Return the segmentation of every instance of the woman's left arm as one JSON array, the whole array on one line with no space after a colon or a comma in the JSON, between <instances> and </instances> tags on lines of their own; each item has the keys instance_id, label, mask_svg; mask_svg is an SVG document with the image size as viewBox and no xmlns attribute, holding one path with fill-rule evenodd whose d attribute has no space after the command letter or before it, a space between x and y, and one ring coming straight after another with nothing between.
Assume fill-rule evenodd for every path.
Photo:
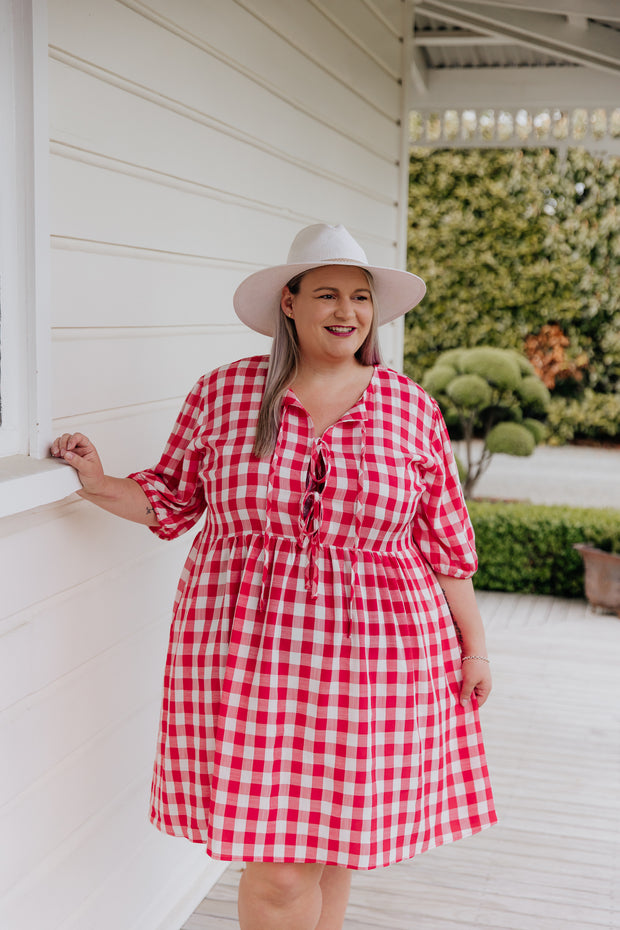
<instances>
[{"instance_id":1,"label":"woman's left arm","mask_svg":"<svg viewBox=\"0 0 620 930\"><path fill-rule=\"evenodd\" d=\"M461 691L461 704L465 706L474 692L480 707L483 705L490 694L492 683L489 663L483 660L488 657L483 622L476 601L473 585L471 579L461 579L437 573L436 576L445 596L453 618L461 637L462 655L470 657L462 665L463 677Z\"/></svg>"}]
</instances>

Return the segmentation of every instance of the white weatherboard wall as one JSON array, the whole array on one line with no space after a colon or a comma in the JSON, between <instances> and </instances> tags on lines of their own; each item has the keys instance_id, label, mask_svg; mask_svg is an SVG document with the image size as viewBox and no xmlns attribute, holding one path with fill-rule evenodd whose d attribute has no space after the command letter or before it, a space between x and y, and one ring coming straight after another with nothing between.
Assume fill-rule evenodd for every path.
<instances>
[{"instance_id":1,"label":"white weatherboard wall","mask_svg":"<svg viewBox=\"0 0 620 930\"><path fill-rule=\"evenodd\" d=\"M156 461L183 397L202 373L233 358L267 350L268 344L237 322L230 300L235 286L250 270L284 260L292 236L308 222L343 222L360 241L375 264L403 264L403 138L403 31L408 5L398 0L341 0L337 3L302 0L49 0L49 84L53 382L50 386L55 432L83 430L98 444L108 471L120 474ZM147 821L148 796L171 606L179 570L192 539L161 543L144 528L117 520L75 497L0 521L0 704L2 865L0 869L0 924L4 930L156 930L178 927L221 871L199 847L158 834ZM390 362L400 364L400 327L394 325L383 334Z\"/></svg>"}]
</instances>

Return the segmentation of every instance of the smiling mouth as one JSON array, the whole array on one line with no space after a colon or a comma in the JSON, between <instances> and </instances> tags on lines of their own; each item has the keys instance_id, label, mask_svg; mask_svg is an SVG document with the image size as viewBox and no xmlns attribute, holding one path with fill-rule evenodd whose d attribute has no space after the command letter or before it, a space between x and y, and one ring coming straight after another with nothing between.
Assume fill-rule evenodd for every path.
<instances>
[{"instance_id":1,"label":"smiling mouth","mask_svg":"<svg viewBox=\"0 0 620 930\"><path fill-rule=\"evenodd\" d=\"M342 336L349 335L355 331L355 327L339 326L330 326L326 327L327 331L333 334Z\"/></svg>"}]
</instances>

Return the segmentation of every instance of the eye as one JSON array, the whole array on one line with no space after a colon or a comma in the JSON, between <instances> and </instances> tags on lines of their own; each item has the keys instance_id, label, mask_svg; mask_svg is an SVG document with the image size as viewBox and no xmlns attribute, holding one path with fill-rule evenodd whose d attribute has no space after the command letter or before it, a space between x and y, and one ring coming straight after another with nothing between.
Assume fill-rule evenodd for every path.
<instances>
[{"instance_id":1,"label":"eye","mask_svg":"<svg viewBox=\"0 0 620 930\"><path fill-rule=\"evenodd\" d=\"M330 293L325 293L327 294L318 295L319 299L327 299L329 300L334 299L334 295Z\"/></svg>"},{"instance_id":2,"label":"eye","mask_svg":"<svg viewBox=\"0 0 620 930\"><path fill-rule=\"evenodd\" d=\"M354 299L360 302L365 302L369 300L369 295L365 295L361 294L363 295L357 295Z\"/></svg>"}]
</instances>

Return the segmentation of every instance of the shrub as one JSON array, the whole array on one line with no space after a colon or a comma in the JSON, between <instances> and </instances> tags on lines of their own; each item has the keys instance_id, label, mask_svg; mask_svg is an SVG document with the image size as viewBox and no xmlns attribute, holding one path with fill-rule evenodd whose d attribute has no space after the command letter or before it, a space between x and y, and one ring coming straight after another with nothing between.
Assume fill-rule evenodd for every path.
<instances>
[{"instance_id":1,"label":"shrub","mask_svg":"<svg viewBox=\"0 0 620 930\"><path fill-rule=\"evenodd\" d=\"M553 374L563 391L589 387L611 394L620 382L620 337L617 324L620 302L618 198L620 190L619 158L597 155L580 147L563 150L540 147L528 149L412 149L410 154L409 269L425 278L428 288L422 310L405 316L405 372L418 381L442 352L463 345L490 345L521 350L527 337L532 335L535 349L552 351L552 358L542 361L545 376L558 359L552 350L561 349L565 356ZM560 345L565 336L570 345Z\"/></svg>"},{"instance_id":2,"label":"shrub","mask_svg":"<svg viewBox=\"0 0 620 930\"><path fill-rule=\"evenodd\" d=\"M481 409L490 406L492 399L492 393L488 382L481 376L474 374L454 376L444 388L445 393L457 406L469 410Z\"/></svg>"},{"instance_id":3,"label":"shrub","mask_svg":"<svg viewBox=\"0 0 620 930\"><path fill-rule=\"evenodd\" d=\"M426 390L433 396L444 393L448 385L455 377L457 373L456 369L446 363L438 363L428 374L425 380Z\"/></svg>"},{"instance_id":4,"label":"shrub","mask_svg":"<svg viewBox=\"0 0 620 930\"><path fill-rule=\"evenodd\" d=\"M550 394L541 382L533 373L531 365L515 351L483 346L470 349L450 350L440 355L435 365L425 373L422 384L441 406L451 437L464 439L467 457L465 478L463 484L465 494L468 498L472 493L476 483L486 469L494 453L530 455L544 431L522 425L524 415L535 419L543 415ZM473 435L481 435L484 441L481 456L474 461Z\"/></svg>"},{"instance_id":5,"label":"shrub","mask_svg":"<svg viewBox=\"0 0 620 930\"><path fill-rule=\"evenodd\" d=\"M460 361L463 354L464 350L459 348L450 349L442 353L436 360L435 364L445 364L453 366L456 371L461 371L460 366Z\"/></svg>"},{"instance_id":6,"label":"shrub","mask_svg":"<svg viewBox=\"0 0 620 930\"><path fill-rule=\"evenodd\" d=\"M536 371L530 361L523 355L519 351L508 349L507 352L514 358L518 365L523 376L536 374Z\"/></svg>"},{"instance_id":7,"label":"shrub","mask_svg":"<svg viewBox=\"0 0 620 930\"><path fill-rule=\"evenodd\" d=\"M536 444L542 443L546 440L547 434L547 428L541 421L531 418L527 418L523 420L523 426L529 430L534 437Z\"/></svg>"},{"instance_id":8,"label":"shrub","mask_svg":"<svg viewBox=\"0 0 620 930\"><path fill-rule=\"evenodd\" d=\"M580 555L573 548L574 543L584 542L607 551L620 552L620 511L556 506L544 506L521 503L501 503L481 501L469 501L468 508L475 532L480 567L474 578L474 584L477 589L553 595L564 597L584 597L583 564Z\"/></svg>"},{"instance_id":9,"label":"shrub","mask_svg":"<svg viewBox=\"0 0 620 930\"><path fill-rule=\"evenodd\" d=\"M560 445L575 439L583 439L595 441L620 441L620 394L599 394L588 387L581 398L553 397L548 408L549 444Z\"/></svg>"},{"instance_id":10,"label":"shrub","mask_svg":"<svg viewBox=\"0 0 620 930\"><path fill-rule=\"evenodd\" d=\"M526 375L520 382L517 387L517 392L522 402L524 408L529 412L544 415L547 410L551 398L548 390L539 378L535 375Z\"/></svg>"},{"instance_id":11,"label":"shrub","mask_svg":"<svg viewBox=\"0 0 620 930\"><path fill-rule=\"evenodd\" d=\"M561 328L556 324L544 324L537 334L531 334L526 338L524 347L528 358L545 386L550 389L556 388L556 383L565 381L577 383L583 381L583 371L588 365L588 358L585 352L579 353L575 359L569 359L566 351L570 345L570 341Z\"/></svg>"},{"instance_id":12,"label":"shrub","mask_svg":"<svg viewBox=\"0 0 620 930\"><path fill-rule=\"evenodd\" d=\"M486 438L486 444L488 451L492 454L500 453L518 456L528 456L533 453L536 443L534 433L521 424L517 423L504 422L496 425L488 434Z\"/></svg>"},{"instance_id":13,"label":"shrub","mask_svg":"<svg viewBox=\"0 0 620 930\"><path fill-rule=\"evenodd\" d=\"M480 375L500 391L516 391L522 380L521 370L514 358L514 353L500 350L490 347L483 347L470 350L461 357L460 366L464 373Z\"/></svg>"}]
</instances>

